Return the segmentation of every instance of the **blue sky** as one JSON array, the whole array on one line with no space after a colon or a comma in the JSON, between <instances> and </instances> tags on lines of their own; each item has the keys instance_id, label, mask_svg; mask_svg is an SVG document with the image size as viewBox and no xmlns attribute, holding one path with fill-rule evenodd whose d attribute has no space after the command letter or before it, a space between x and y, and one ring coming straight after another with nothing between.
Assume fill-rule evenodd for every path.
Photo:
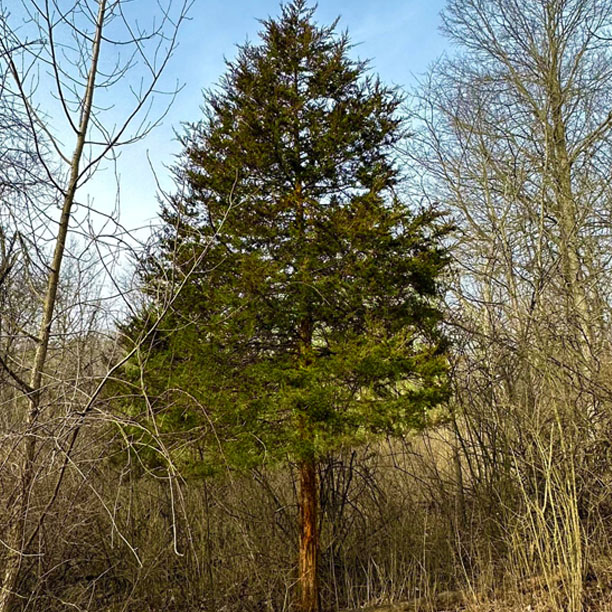
<instances>
[{"instance_id":1,"label":"blue sky","mask_svg":"<svg viewBox=\"0 0 612 612\"><path fill-rule=\"evenodd\" d=\"M256 41L260 25L256 19L278 15L280 3L276 0L195 0L189 21L185 23L180 36L180 44L168 68L166 83L177 81L185 85L162 124L145 140L123 150L118 165L121 188L121 222L128 227L143 226L155 220L159 206L156 199L156 185L147 161L149 154L162 185L169 189L171 184L164 164L171 164L180 147L175 140L174 130L181 130L181 122L198 120L201 114L202 90L213 85L224 71L224 57L232 59L236 52L236 45L247 40ZM353 55L371 60L372 71L379 74L385 83L410 88L415 82L415 77L424 72L429 64L442 54L447 44L439 32L440 14L445 0L319 0L316 16L318 22L327 24L340 15L339 29L347 29L355 46ZM97 208L112 210L115 201L112 173L106 170L85 189ZM149 1L137 0L145 6Z\"/></svg>"}]
</instances>

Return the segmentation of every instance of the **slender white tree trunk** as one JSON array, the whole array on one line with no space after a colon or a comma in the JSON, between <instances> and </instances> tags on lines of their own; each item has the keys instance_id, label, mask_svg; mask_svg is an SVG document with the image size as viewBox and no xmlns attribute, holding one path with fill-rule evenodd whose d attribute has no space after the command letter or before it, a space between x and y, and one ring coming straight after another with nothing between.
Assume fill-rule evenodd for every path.
<instances>
[{"instance_id":1,"label":"slender white tree trunk","mask_svg":"<svg viewBox=\"0 0 612 612\"><path fill-rule=\"evenodd\" d=\"M107 0L99 0L95 32L92 42L92 52L76 143L71 162L67 187L63 195L63 202L52 261L49 271L38 338L38 343L31 372L29 385L27 417L22 445L20 484L14 504L15 509L14 518L5 537L9 547L5 556L4 566L2 570L2 587L0 591L0 612L5 612L9 610L14 590L18 577L22 559L31 489L34 482L36 446L36 427L41 407L41 397L44 389L43 378L51 334L54 312L56 307L61 268L66 248L66 241L73 210L74 200L80 176L80 166L91 116L98 69L98 65Z\"/></svg>"}]
</instances>

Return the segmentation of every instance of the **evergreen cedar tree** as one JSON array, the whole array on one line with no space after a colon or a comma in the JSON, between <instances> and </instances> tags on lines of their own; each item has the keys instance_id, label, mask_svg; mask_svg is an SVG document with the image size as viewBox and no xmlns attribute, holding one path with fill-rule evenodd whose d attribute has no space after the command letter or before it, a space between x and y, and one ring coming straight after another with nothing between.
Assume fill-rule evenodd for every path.
<instances>
[{"instance_id":1,"label":"evergreen cedar tree","mask_svg":"<svg viewBox=\"0 0 612 612\"><path fill-rule=\"evenodd\" d=\"M448 229L432 209L411 213L395 191L400 179L393 152L404 135L397 92L368 75L366 63L349 59L349 38L313 22L313 10L300 0L283 7L280 19L263 21L260 44L244 44L217 87L205 95L205 119L190 126L184 139L184 157L176 172L188 191L162 210L163 226L156 253L144 260L141 270L151 297L166 289L163 279L183 277L206 248L207 252L145 349L144 381L161 431L185 436L190 431L206 452L180 457L194 469L207 470L217 462L247 467L265 461L290 459L300 467L302 528L300 563L303 610L316 610L316 583L302 574L316 569L316 533L304 534L305 524L316 515L316 501L303 498L316 486L316 459L336 447L359 444L375 435L397 434L422 425L428 409L443 402L447 394L445 344L439 330L439 276L448 261L441 241ZM133 339L156 310L153 299L147 313L127 327Z\"/></svg>"}]
</instances>

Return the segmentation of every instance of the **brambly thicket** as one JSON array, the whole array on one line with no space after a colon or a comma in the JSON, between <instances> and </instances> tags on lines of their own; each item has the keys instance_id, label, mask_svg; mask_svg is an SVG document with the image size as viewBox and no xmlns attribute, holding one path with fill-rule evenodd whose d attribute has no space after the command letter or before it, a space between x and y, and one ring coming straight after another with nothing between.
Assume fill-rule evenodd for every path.
<instances>
[{"instance_id":1,"label":"brambly thicket","mask_svg":"<svg viewBox=\"0 0 612 612\"><path fill-rule=\"evenodd\" d=\"M319 24L313 4L294 0L260 24L260 38L239 47L216 86L205 92L201 117L187 117L171 193L160 193L160 224L144 245L110 214L81 199L84 185L120 148L146 136L166 111L162 90L190 3L167 1L146 30L133 1L24 2L18 12L0 2L0 563L0 610L164 610L321 612L335 610L612 610L611 294L612 6L607 0L447 0L440 23L452 46L410 92L383 84L336 24Z\"/></svg>"}]
</instances>

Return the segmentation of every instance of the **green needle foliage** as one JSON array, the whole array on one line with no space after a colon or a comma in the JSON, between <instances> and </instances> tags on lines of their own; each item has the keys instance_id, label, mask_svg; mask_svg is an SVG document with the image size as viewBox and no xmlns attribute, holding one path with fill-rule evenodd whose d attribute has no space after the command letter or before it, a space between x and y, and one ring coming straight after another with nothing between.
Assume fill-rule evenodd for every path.
<instances>
[{"instance_id":1,"label":"green needle foliage","mask_svg":"<svg viewBox=\"0 0 612 612\"><path fill-rule=\"evenodd\" d=\"M188 192L164 208L158 252L142 263L149 294L158 294L168 277L183 278L206 249L207 253L164 318L146 352L144 382L159 431L194 434L208 450L199 458L199 467L219 461L218 450L234 465L249 466L265 460L315 458L341 445L356 445L376 434L397 434L422 425L428 410L444 401L447 393L445 344L441 335L438 280L448 261L441 241L448 229L432 209L411 213L396 192L400 178L393 151L404 136L397 92L369 75L366 63L349 58L350 43L347 35L316 24L305 1L297 0L283 7L279 20L264 20L259 44L244 44L217 87L206 94L203 121L190 126L184 140L185 153L177 173ZM127 330L138 337L138 319Z\"/></svg>"}]
</instances>

